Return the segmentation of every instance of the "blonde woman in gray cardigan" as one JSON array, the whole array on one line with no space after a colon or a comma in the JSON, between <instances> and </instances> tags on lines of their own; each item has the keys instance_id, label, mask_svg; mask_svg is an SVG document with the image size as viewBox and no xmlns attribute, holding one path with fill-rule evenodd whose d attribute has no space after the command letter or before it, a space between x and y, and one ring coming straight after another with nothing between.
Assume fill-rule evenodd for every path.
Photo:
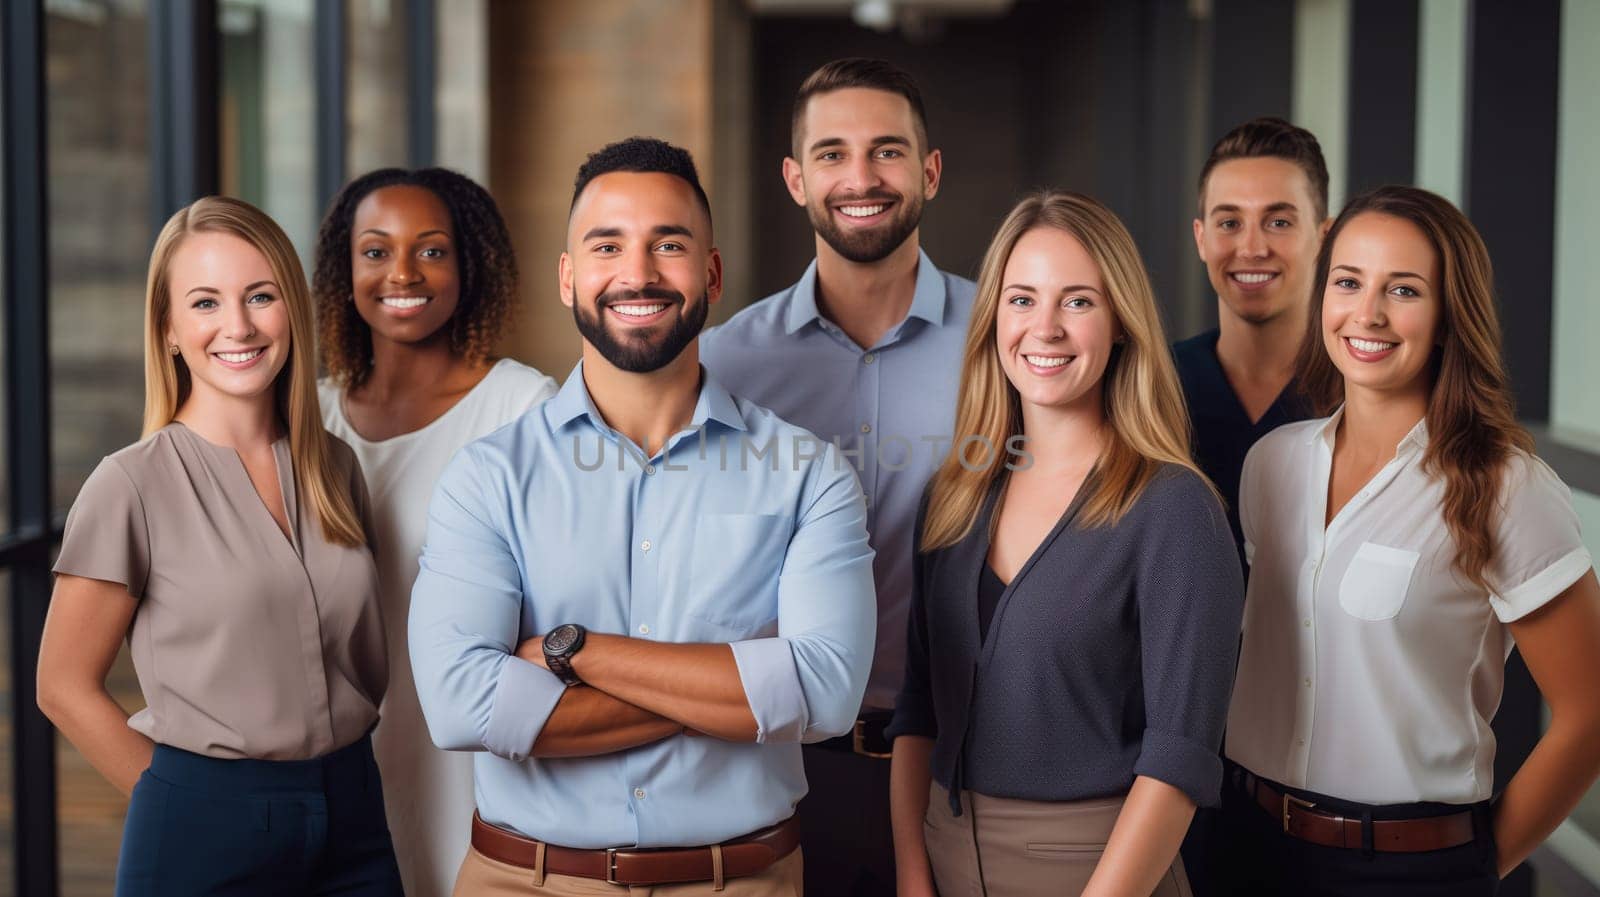
<instances>
[{"instance_id":1,"label":"blonde woman in gray cardigan","mask_svg":"<svg viewBox=\"0 0 1600 897\"><path fill-rule=\"evenodd\" d=\"M1188 895L1178 848L1197 805L1217 803L1222 777L1219 748L1236 654L1243 585L1221 500L1190 460L1187 418L1146 274L1128 231L1104 205L1080 195L1049 191L1023 200L1002 224L985 257L966 345L952 451L930 484L920 516L905 685L896 707L891 797L901 897L985 895Z\"/></svg>"}]
</instances>

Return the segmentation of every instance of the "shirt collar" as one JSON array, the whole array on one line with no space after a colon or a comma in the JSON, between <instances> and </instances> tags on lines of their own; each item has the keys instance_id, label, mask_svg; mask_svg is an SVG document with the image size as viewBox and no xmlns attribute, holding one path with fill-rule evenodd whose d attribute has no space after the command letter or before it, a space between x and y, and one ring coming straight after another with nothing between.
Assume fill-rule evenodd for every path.
<instances>
[{"instance_id":1,"label":"shirt collar","mask_svg":"<svg viewBox=\"0 0 1600 897\"><path fill-rule=\"evenodd\" d=\"M1426 449L1429 441L1425 415L1401 440L1396 449L1396 458L1411 452L1420 452ZM1342 418L1344 407L1342 403L1320 427L1313 428L1306 438L1306 443L1313 443L1320 439L1332 451L1338 423Z\"/></svg>"},{"instance_id":2,"label":"shirt collar","mask_svg":"<svg viewBox=\"0 0 1600 897\"><path fill-rule=\"evenodd\" d=\"M916 317L936 326L943 326L947 304L947 295L944 277L934 265L925 252L919 249L916 281L912 303L907 317ZM785 325L787 334L792 334L821 317L816 301L817 263L814 259L792 289Z\"/></svg>"},{"instance_id":3,"label":"shirt collar","mask_svg":"<svg viewBox=\"0 0 1600 897\"><path fill-rule=\"evenodd\" d=\"M587 417L591 425L605 433L615 432L606 423L594 404L583 379L583 362L580 360L555 396L549 399L546 407L550 422L556 430L561 429L580 417ZM748 427L733 396L701 366L702 384L690 424L691 429L702 427L709 421L715 421L734 430L746 431Z\"/></svg>"}]
</instances>

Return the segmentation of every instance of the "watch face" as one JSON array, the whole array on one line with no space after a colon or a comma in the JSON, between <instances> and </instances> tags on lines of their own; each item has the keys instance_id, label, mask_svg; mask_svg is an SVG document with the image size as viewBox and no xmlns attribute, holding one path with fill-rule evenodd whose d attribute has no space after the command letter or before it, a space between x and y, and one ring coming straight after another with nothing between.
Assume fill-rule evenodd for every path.
<instances>
[{"instance_id":1,"label":"watch face","mask_svg":"<svg viewBox=\"0 0 1600 897\"><path fill-rule=\"evenodd\" d=\"M544 649L546 653L560 653L569 650L577 639L579 630L575 624L565 624L551 631L544 643Z\"/></svg>"}]
</instances>

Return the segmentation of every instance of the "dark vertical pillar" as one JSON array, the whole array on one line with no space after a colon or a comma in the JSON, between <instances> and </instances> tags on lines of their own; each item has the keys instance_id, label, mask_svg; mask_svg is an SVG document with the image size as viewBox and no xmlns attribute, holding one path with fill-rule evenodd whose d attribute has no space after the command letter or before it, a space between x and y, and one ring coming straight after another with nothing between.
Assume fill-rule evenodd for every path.
<instances>
[{"instance_id":1,"label":"dark vertical pillar","mask_svg":"<svg viewBox=\"0 0 1600 897\"><path fill-rule=\"evenodd\" d=\"M347 95L345 60L347 19L345 0L316 0L314 20L316 101L315 118L315 177L318 207L324 207L344 184L346 165L346 135L345 118Z\"/></svg>"},{"instance_id":2,"label":"dark vertical pillar","mask_svg":"<svg viewBox=\"0 0 1600 897\"><path fill-rule=\"evenodd\" d=\"M1238 123L1269 114L1289 119L1292 107L1295 3L1284 0L1216 0L1212 17L1212 110L1208 146Z\"/></svg>"},{"instance_id":3,"label":"dark vertical pillar","mask_svg":"<svg viewBox=\"0 0 1600 897\"><path fill-rule=\"evenodd\" d=\"M1527 0L1516 5L1477 1L1470 12L1466 136L1465 209L1483 236L1493 260L1504 335L1504 351L1521 418L1543 422L1549 415L1560 38L1560 0ZM1508 663L1504 695L1494 725L1498 746L1495 775L1497 788L1503 787L1528 756L1541 734L1541 697L1518 653ZM1502 885L1502 897L1521 897L1532 893L1532 869L1525 864Z\"/></svg>"},{"instance_id":4,"label":"dark vertical pillar","mask_svg":"<svg viewBox=\"0 0 1600 897\"><path fill-rule=\"evenodd\" d=\"M1346 192L1351 197L1383 184L1409 184L1414 180L1418 88L1419 0L1352 0Z\"/></svg>"},{"instance_id":5,"label":"dark vertical pillar","mask_svg":"<svg viewBox=\"0 0 1600 897\"><path fill-rule=\"evenodd\" d=\"M1560 0L1529 0L1515 4L1474 2L1469 23L1465 207L1487 244L1496 269L1507 360L1521 418L1543 422L1549 415L1560 38Z\"/></svg>"},{"instance_id":6,"label":"dark vertical pillar","mask_svg":"<svg viewBox=\"0 0 1600 897\"><path fill-rule=\"evenodd\" d=\"M408 160L412 168L431 166L435 163L436 121L436 55L435 0L406 0L406 39L409 51L406 69Z\"/></svg>"},{"instance_id":7,"label":"dark vertical pillar","mask_svg":"<svg viewBox=\"0 0 1600 897\"><path fill-rule=\"evenodd\" d=\"M173 212L197 198L217 193L220 188L219 84L220 78L215 0L172 0L151 5L149 16L149 59L152 75L150 95L152 129L150 135L152 236Z\"/></svg>"},{"instance_id":8,"label":"dark vertical pillar","mask_svg":"<svg viewBox=\"0 0 1600 897\"><path fill-rule=\"evenodd\" d=\"M13 726L14 894L53 897L58 889L55 752L54 730L37 707L35 666L51 584L49 561L51 504L48 345L47 164L44 63L44 4L38 0L17 0L0 5L0 41L5 42L0 72L0 109L5 137L0 154L5 199L1 241L5 258L0 293L4 316L7 440L13 534L11 557L10 650Z\"/></svg>"}]
</instances>

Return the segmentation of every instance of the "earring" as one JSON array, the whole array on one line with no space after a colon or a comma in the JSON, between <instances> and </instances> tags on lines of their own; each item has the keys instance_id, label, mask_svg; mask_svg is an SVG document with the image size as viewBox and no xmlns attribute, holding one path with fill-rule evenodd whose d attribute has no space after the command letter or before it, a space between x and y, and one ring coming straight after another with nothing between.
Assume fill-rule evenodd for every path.
<instances>
[{"instance_id":1,"label":"earring","mask_svg":"<svg viewBox=\"0 0 1600 897\"><path fill-rule=\"evenodd\" d=\"M175 344L168 346L168 351L170 355L176 356L180 354L180 348Z\"/></svg>"}]
</instances>

